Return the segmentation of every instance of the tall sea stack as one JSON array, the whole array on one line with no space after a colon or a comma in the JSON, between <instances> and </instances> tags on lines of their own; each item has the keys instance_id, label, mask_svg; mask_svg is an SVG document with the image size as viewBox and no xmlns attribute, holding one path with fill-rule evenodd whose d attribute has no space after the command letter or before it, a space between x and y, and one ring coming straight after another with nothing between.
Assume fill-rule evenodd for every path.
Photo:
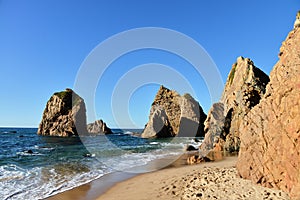
<instances>
[{"instance_id":1,"label":"tall sea stack","mask_svg":"<svg viewBox=\"0 0 300 200\"><path fill-rule=\"evenodd\" d=\"M78 135L78 133L87 133L86 122L86 110L84 100L71 89L67 89L64 91L54 93L48 101L45 109L43 113L42 122L39 124L38 135L55 136L59 136L63 137L74 136Z\"/></svg>"},{"instance_id":2,"label":"tall sea stack","mask_svg":"<svg viewBox=\"0 0 300 200\"><path fill-rule=\"evenodd\" d=\"M163 137L167 137L182 136L187 137L204 136L203 125L206 115L199 104L191 95L187 94L180 96L177 92L161 86L157 93L151 108L150 113L149 120L142 134L142 138Z\"/></svg>"}]
</instances>

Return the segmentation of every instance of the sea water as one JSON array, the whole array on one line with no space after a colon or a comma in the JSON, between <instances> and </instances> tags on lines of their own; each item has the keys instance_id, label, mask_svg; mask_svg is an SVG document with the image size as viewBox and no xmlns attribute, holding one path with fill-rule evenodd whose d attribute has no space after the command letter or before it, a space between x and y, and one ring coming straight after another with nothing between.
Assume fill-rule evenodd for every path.
<instances>
[{"instance_id":1,"label":"sea water","mask_svg":"<svg viewBox=\"0 0 300 200\"><path fill-rule=\"evenodd\" d=\"M119 171L126 171L133 167L144 165L155 159L162 158L172 155L181 155L184 151L184 145L194 143L193 138L153 139L143 139L132 134L132 132L141 132L141 130L127 130L113 129L114 134L108 135L86 136L62 138L56 137L38 136L36 128L0 128L0 199L42 199L89 182L109 173Z\"/></svg>"}]
</instances>

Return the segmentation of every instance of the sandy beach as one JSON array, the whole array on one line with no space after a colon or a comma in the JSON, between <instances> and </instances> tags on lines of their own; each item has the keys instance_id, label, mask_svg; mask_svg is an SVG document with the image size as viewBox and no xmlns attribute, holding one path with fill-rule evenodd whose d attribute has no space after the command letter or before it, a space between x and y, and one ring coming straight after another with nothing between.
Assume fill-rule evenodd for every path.
<instances>
[{"instance_id":1,"label":"sandy beach","mask_svg":"<svg viewBox=\"0 0 300 200\"><path fill-rule=\"evenodd\" d=\"M145 166L148 170L153 172L141 174L136 173L120 172L109 174L104 176L99 179L65 192L47 198L47 200L127 200L146 200L161 199L166 200L181 199L221 199L232 200L243 199L256 200L266 199L273 200L290 199L288 195L284 192L279 190L266 188L252 183L251 181L239 178L235 167L237 160L237 156L225 157L223 160L192 165L186 165L185 162L188 155L184 154L177 160L167 167L156 171L155 168L165 165L171 161L171 159L162 159L154 161Z\"/></svg>"},{"instance_id":2,"label":"sandy beach","mask_svg":"<svg viewBox=\"0 0 300 200\"><path fill-rule=\"evenodd\" d=\"M235 166L238 157L228 157L221 161L199 164L200 165L185 166L174 168L169 168L153 172L140 175L116 184L97 199L98 200L146 200L161 199L165 200L178 199L230 199L234 200L239 199L289 199L287 194L279 190L266 188L253 184L251 181L242 179L237 176L237 172Z\"/></svg>"}]
</instances>

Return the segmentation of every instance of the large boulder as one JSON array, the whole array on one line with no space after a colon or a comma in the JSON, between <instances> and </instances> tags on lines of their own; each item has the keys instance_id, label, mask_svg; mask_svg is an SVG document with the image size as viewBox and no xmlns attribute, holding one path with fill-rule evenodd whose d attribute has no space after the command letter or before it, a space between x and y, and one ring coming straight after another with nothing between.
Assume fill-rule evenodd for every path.
<instances>
[{"instance_id":1,"label":"large boulder","mask_svg":"<svg viewBox=\"0 0 300 200\"><path fill-rule=\"evenodd\" d=\"M84 100L71 89L66 89L65 91L59 92L54 93L48 101L44 110L42 119L39 125L38 132L36 132L40 135L53 136L59 136L66 137L71 136L78 135L78 133L86 133L86 110Z\"/></svg>"},{"instance_id":2,"label":"large boulder","mask_svg":"<svg viewBox=\"0 0 300 200\"><path fill-rule=\"evenodd\" d=\"M296 27L288 35L287 39L283 43L280 49L279 60L274 67L270 75L270 82L267 87L266 93L264 97L245 117L244 123L241 124L240 130L241 146L237 166L239 174L243 177L265 186L278 188L290 193L292 199L300 199L300 104L300 28Z\"/></svg>"},{"instance_id":3,"label":"large boulder","mask_svg":"<svg viewBox=\"0 0 300 200\"><path fill-rule=\"evenodd\" d=\"M146 126L141 136L145 138L156 137L165 137L182 136L186 137L191 136L204 136L204 127L203 123L206 117L206 116L198 102L192 97L188 94L181 96L175 91L169 89L161 86L157 93L151 108L150 112L149 121Z\"/></svg>"},{"instance_id":4,"label":"large boulder","mask_svg":"<svg viewBox=\"0 0 300 200\"><path fill-rule=\"evenodd\" d=\"M98 120L94 121L96 122L90 123L87 125L87 129L88 133L95 134L112 134L112 132L110 128L108 128L105 122L102 121L104 120L99 119L101 120Z\"/></svg>"},{"instance_id":5,"label":"large boulder","mask_svg":"<svg viewBox=\"0 0 300 200\"><path fill-rule=\"evenodd\" d=\"M239 128L244 119L244 116L257 104L258 104L265 92L265 88L270 78L263 72L259 68L255 67L254 63L248 58L239 57L232 67L227 79L226 84L220 101L221 102L213 105L205 122L206 127L205 128L206 137L201 147L202 150L208 150L215 147L219 150L225 150L229 152L238 152L240 147L240 136Z\"/></svg>"}]
</instances>

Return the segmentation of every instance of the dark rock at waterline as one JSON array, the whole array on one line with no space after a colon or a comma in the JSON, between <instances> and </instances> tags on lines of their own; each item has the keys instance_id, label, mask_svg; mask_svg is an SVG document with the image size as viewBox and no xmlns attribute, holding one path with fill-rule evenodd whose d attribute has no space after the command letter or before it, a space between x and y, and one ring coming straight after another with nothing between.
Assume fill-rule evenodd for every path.
<instances>
[{"instance_id":1,"label":"dark rock at waterline","mask_svg":"<svg viewBox=\"0 0 300 200\"><path fill-rule=\"evenodd\" d=\"M27 150L27 151L24 152L30 154L31 154L35 153L31 150Z\"/></svg>"},{"instance_id":2,"label":"dark rock at waterline","mask_svg":"<svg viewBox=\"0 0 300 200\"><path fill-rule=\"evenodd\" d=\"M187 145L185 150L188 151L197 151L200 150L192 145Z\"/></svg>"},{"instance_id":3,"label":"dark rock at waterline","mask_svg":"<svg viewBox=\"0 0 300 200\"><path fill-rule=\"evenodd\" d=\"M95 157L95 154L88 153L86 154L82 155L85 157Z\"/></svg>"},{"instance_id":4,"label":"dark rock at waterline","mask_svg":"<svg viewBox=\"0 0 300 200\"><path fill-rule=\"evenodd\" d=\"M201 142L199 139L195 138L194 137L194 141L198 143Z\"/></svg>"}]
</instances>

